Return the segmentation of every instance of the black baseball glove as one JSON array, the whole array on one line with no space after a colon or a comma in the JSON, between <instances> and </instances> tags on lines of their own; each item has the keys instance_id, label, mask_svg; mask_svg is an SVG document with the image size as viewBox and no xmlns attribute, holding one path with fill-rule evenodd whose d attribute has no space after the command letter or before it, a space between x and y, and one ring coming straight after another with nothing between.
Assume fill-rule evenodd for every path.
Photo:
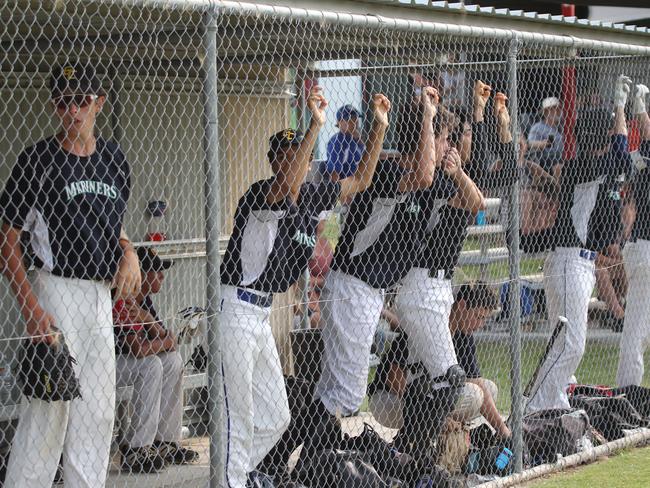
<instances>
[{"instance_id":1,"label":"black baseball glove","mask_svg":"<svg viewBox=\"0 0 650 488\"><path fill-rule=\"evenodd\" d=\"M58 340L52 345L42 342L35 342L30 339L25 339L20 348L18 368L16 379L21 388L24 395L29 398L36 398L47 401L68 401L81 397L79 382L75 374L73 366L77 361L71 356L62 333L58 335Z\"/></svg>"}]
</instances>

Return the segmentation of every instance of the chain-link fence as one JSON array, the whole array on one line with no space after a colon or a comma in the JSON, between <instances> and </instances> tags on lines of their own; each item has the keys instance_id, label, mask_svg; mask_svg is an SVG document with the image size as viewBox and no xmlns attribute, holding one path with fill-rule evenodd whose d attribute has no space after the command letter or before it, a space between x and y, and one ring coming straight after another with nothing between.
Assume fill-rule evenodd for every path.
<instances>
[{"instance_id":1,"label":"chain-link fence","mask_svg":"<svg viewBox=\"0 0 650 488\"><path fill-rule=\"evenodd\" d=\"M591 449L649 424L644 355L650 208L646 202L650 128L646 107L650 48L634 45L512 31L225 2L105 1L9 2L0 8L2 149L3 267L0 422L7 486L48 486L56 477L73 486L143 486L289 486L289 479L307 486L371 486L447 486L484 481ZM65 359L64 342L75 362Z\"/></svg>"}]
</instances>

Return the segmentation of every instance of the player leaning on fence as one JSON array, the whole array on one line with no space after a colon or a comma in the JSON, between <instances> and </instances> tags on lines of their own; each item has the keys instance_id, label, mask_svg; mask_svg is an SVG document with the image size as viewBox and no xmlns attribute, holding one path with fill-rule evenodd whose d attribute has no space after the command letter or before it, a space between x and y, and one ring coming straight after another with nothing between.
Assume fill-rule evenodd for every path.
<instances>
[{"instance_id":1,"label":"player leaning on fence","mask_svg":"<svg viewBox=\"0 0 650 488\"><path fill-rule=\"evenodd\" d=\"M439 134L447 127L438 121L438 93L433 87L425 87L406 112L406 117L418 117L420 130L413 137L412 153L402 155L399 162L383 161L378 167L371 187L364 192L357 194L350 207L330 272L327 277L322 294L322 334L324 346L321 375L309 413L313 427L302 451L306 458L321 448L333 447L340 438L340 426L334 416L338 414L350 415L359 408L365 395L371 344L383 305L383 291L397 283L408 270L416 243L424 232L436 199L448 194L448 188L434 181L435 166L440 164L443 154L437 154L434 145L434 124ZM400 124L404 123L405 114L401 114Z\"/></svg>"},{"instance_id":2,"label":"player leaning on fence","mask_svg":"<svg viewBox=\"0 0 650 488\"><path fill-rule=\"evenodd\" d=\"M104 486L108 466L114 415L115 391L115 362L112 320L111 286L116 287L118 296L136 295L140 287L140 275L137 256L122 229L123 218L130 192L130 170L123 153L115 144L95 136L95 121L105 102L105 95L91 65L72 64L55 68L51 80L51 96L55 113L61 125L60 133L28 148L18 158L0 200L3 219L1 244L3 271L10 283L26 323L27 334L35 340L54 341L54 327L63 332L71 353L77 360L75 371L79 377L82 399L48 402L33 398L24 404L9 460L5 486L43 488L51 485L62 453L66 486L93 488ZM19 240L22 231L30 231L30 251L34 253L35 270L27 276Z\"/></svg>"},{"instance_id":3,"label":"player leaning on fence","mask_svg":"<svg viewBox=\"0 0 650 488\"><path fill-rule=\"evenodd\" d=\"M323 181L318 184L304 183L318 133L325 121L326 100L317 86L310 94L307 103L311 116L311 124L304 138L299 132L288 129L271 136L268 156L274 177L254 183L240 200L234 218L234 226L221 269L222 289L221 320L223 339L223 362L227 458L225 481L227 487L244 488L248 475L280 438L290 421L283 376L269 321L273 294L284 292L296 282L306 267L314 248L316 227L321 213L332 210L339 198L345 198L366 189L371 183L388 124L389 100L381 94L374 95L372 105L374 118L365 152L354 174L337 182Z\"/></svg>"},{"instance_id":4,"label":"player leaning on fence","mask_svg":"<svg viewBox=\"0 0 650 488\"><path fill-rule=\"evenodd\" d=\"M409 363L422 363L428 375L420 377L404 397L407 406L403 425L394 445L401 451L413 452L419 449L426 453L427 443L422 439L436 440L446 418L453 409L465 381L465 373L458 363L449 326L449 319L454 299L452 291L452 277L466 234L469 218L485 207L484 197L476 185L467 175L463 169L471 154L476 163L482 164L486 158L484 141L478 141L477 150L472 151L471 127L467 115L462 115L453 138L453 147L448 147L446 130L436 136L436 150L445 153L442 163L442 170L436 177L448 179L456 190L452 198L438 200L427 227L427 233L413 262L413 266L404 278L395 302L401 328L409 336ZM505 95L499 92L495 98L494 107L499 139L498 151L510 169L515 165ZM476 124L482 123L485 106L490 95L490 87L477 80L475 88L473 113Z\"/></svg>"},{"instance_id":5,"label":"player leaning on fence","mask_svg":"<svg viewBox=\"0 0 650 488\"><path fill-rule=\"evenodd\" d=\"M577 157L573 160L565 162L561 171L560 207L552 234L554 238L553 249L544 263L544 284L549 322L555 326L560 315L566 317L568 322L546 357L540 369L527 404L527 410L531 412L545 409L570 407L566 389L581 360L585 349L586 339L588 306L595 282L595 250L587 248L589 231L597 201L608 187L603 184L608 175L617 175L630 170L630 156L628 151L627 128L624 111L630 89L631 80L622 74L617 80L614 89L614 117L607 108L592 108L580 113L576 125Z\"/></svg>"},{"instance_id":6,"label":"player leaning on fence","mask_svg":"<svg viewBox=\"0 0 650 488\"><path fill-rule=\"evenodd\" d=\"M634 196L636 204L636 219L633 227L631 241L624 247L623 256L625 268L628 279L628 288L623 333L621 340L617 380L618 386L641 385L644 373L644 353L650 337L650 293L648 292L650 283L650 169L647 165L650 161L650 118L647 111L645 99L650 90L644 85L637 85L634 93L633 110L638 122L642 140L639 157L634 158L638 172L634 185Z\"/></svg>"}]
</instances>

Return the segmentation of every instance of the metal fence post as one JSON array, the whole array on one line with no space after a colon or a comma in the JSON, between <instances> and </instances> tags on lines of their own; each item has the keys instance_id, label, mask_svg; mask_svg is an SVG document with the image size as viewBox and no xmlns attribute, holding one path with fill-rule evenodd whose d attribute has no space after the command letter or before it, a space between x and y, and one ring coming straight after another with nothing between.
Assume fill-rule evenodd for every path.
<instances>
[{"instance_id":1,"label":"metal fence post","mask_svg":"<svg viewBox=\"0 0 650 488\"><path fill-rule=\"evenodd\" d=\"M205 159L204 163L205 181L204 191L205 196L206 250L206 269L207 287L206 298L208 317L208 364L209 420L208 427L210 442L210 472L209 487L215 488L223 485L222 480L224 469L223 435L222 430L223 383L221 367L220 333L218 312L221 298L220 281L220 222L221 212L219 171L220 167L218 135L217 46L217 11L209 10L203 16L203 44L205 52L205 58L203 70L204 138Z\"/></svg>"},{"instance_id":2,"label":"metal fence post","mask_svg":"<svg viewBox=\"0 0 650 488\"><path fill-rule=\"evenodd\" d=\"M519 178L516 178L511 188L509 201L507 242L509 253L509 265L510 341L511 367L511 423L514 458L514 468L516 472L521 472L523 468L523 438L522 434L523 404L521 381L521 349L520 270L519 229L520 210L519 201ZM516 34L510 42L507 59L509 82L509 89L508 96L510 104L511 124L515 154L518 161L518 140L519 134L518 111L517 76L517 57L521 42Z\"/></svg>"}]
</instances>

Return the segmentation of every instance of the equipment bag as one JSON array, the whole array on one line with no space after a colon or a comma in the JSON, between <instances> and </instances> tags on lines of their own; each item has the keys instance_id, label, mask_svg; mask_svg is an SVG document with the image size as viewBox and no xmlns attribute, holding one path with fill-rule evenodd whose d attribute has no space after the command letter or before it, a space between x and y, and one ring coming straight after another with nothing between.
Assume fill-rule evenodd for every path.
<instances>
[{"instance_id":1,"label":"equipment bag","mask_svg":"<svg viewBox=\"0 0 650 488\"><path fill-rule=\"evenodd\" d=\"M589 418L584 410L556 409L549 409L532 413L523 418L523 435L528 464L533 466L556 461L558 454L565 456L576 453L579 443L589 430Z\"/></svg>"}]
</instances>

